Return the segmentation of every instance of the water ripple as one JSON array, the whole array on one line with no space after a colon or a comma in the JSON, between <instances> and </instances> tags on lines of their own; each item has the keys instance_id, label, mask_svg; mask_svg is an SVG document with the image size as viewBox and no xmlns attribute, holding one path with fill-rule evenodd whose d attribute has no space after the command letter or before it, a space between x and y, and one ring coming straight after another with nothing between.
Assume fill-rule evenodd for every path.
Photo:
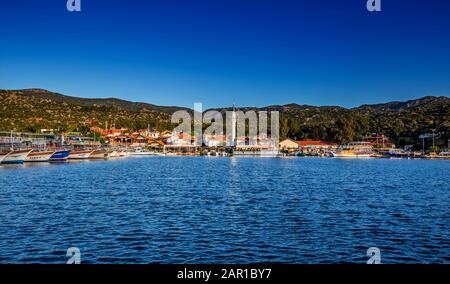
<instances>
[{"instance_id":1,"label":"water ripple","mask_svg":"<svg viewBox=\"0 0 450 284\"><path fill-rule=\"evenodd\" d=\"M51 165L0 166L0 263L66 263L66 249L75 245L82 251L82 263L365 263L367 247L375 246L381 248L383 263L450 263L449 220L450 164L446 161L302 159L279 159L233 158L213 159L197 157L151 157L146 158Z\"/></svg>"}]
</instances>

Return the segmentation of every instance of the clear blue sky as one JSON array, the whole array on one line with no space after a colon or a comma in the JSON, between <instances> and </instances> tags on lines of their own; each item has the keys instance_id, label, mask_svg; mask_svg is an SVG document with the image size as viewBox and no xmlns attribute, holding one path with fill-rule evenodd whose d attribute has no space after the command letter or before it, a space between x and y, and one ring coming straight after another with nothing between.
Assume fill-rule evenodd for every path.
<instances>
[{"instance_id":1,"label":"clear blue sky","mask_svg":"<svg viewBox=\"0 0 450 284\"><path fill-rule=\"evenodd\" d=\"M450 95L450 0L382 0L382 13L373 14L366 11L366 0L272 0L162 0L158 1L118 0L82 0L82 13L69 13L66 9L66 0L0 0L0 89L43 88L69 95L84 97L115 97L164 105L176 105L192 107L195 101L203 102L205 107L228 106L234 103L240 106L257 106L292 103L320 105L340 105L349 107L363 104L416 98L428 95Z\"/></svg>"}]
</instances>

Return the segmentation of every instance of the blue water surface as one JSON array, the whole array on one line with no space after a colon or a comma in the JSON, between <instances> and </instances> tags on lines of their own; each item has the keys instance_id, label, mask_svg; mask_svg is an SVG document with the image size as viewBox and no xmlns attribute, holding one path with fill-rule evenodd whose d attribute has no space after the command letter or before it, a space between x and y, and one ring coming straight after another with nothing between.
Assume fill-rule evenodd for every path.
<instances>
[{"instance_id":1,"label":"blue water surface","mask_svg":"<svg viewBox=\"0 0 450 284\"><path fill-rule=\"evenodd\" d=\"M365 159L299 158L222 158L200 157L146 157L115 160L30 165L0 166L0 263L66 263L68 247L78 247L81 251L81 263L365 263L369 257L365 254L369 247L377 247L381 250L381 263L450 263L450 161Z\"/></svg>"}]
</instances>

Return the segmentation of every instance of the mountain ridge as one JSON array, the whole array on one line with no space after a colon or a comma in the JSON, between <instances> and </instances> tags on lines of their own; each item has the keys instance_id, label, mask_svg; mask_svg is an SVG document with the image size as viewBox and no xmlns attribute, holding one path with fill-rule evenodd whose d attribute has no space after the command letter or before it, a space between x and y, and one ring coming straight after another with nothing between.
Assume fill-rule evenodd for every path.
<instances>
[{"instance_id":1,"label":"mountain ridge","mask_svg":"<svg viewBox=\"0 0 450 284\"><path fill-rule=\"evenodd\" d=\"M36 88L32 88L28 89L8 90L0 90L0 92L4 91L9 92L15 92L22 95L31 96L43 99L48 99L57 102L67 103L90 106L99 106L116 107L122 109L133 111L159 111L169 113L179 110L189 109L188 108L173 106L161 106L153 104L141 102L135 102L117 98L112 97L104 98L85 98L72 96L68 96L60 93L48 91L48 90Z\"/></svg>"},{"instance_id":2,"label":"mountain ridge","mask_svg":"<svg viewBox=\"0 0 450 284\"><path fill-rule=\"evenodd\" d=\"M141 102L135 102L113 97L101 98L87 98L71 96L38 88L31 88L27 89L20 89L14 90L0 89L0 92L13 92L27 96L31 96L43 99L49 99L58 102L92 106L98 105L99 106L115 107L122 109L133 111L158 111L167 113L171 113L178 110L191 110L191 108L175 106L164 106ZM371 104L366 104L356 107L348 108L341 106L318 106L294 103L284 104L278 104L259 107L248 106L238 107L239 110L278 111L303 110L323 108L326 109L335 108L353 110L365 110L369 109L379 111L384 111L389 110L398 111L406 109L411 109L440 104L450 104L450 98L445 96L425 96L420 98L403 101L391 101L383 103ZM232 110L232 107L215 107L207 110Z\"/></svg>"}]
</instances>

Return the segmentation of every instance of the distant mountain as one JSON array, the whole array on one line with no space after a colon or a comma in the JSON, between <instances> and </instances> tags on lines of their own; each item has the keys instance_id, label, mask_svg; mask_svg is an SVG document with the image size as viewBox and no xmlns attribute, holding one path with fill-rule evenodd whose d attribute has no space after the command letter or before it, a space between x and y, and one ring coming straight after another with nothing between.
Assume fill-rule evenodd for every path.
<instances>
[{"instance_id":1,"label":"distant mountain","mask_svg":"<svg viewBox=\"0 0 450 284\"><path fill-rule=\"evenodd\" d=\"M450 98L443 96L437 97L431 96L427 96L422 98L413 100L409 100L405 102L396 101L392 102L377 104L367 105L363 105L354 109L369 109L379 111L394 110L392 111L409 110L416 109L427 108L450 104Z\"/></svg>"},{"instance_id":2,"label":"distant mountain","mask_svg":"<svg viewBox=\"0 0 450 284\"><path fill-rule=\"evenodd\" d=\"M278 111L283 112L293 110L302 110L315 109L319 107L307 105L301 105L293 103L292 104L280 105L273 105L262 107L245 107L239 106L235 107L236 110L247 111L251 110L260 111ZM233 110L233 107L227 107L223 108L214 108L210 110L226 111L230 111Z\"/></svg>"},{"instance_id":3,"label":"distant mountain","mask_svg":"<svg viewBox=\"0 0 450 284\"><path fill-rule=\"evenodd\" d=\"M71 104L89 106L99 106L114 107L125 110L134 111L155 111L159 112L172 113L178 110L190 110L189 108L173 106L160 106L152 104L140 102L133 102L116 98L84 98L64 95L59 93L53 92L43 89L33 88L35 89L9 90L0 90L0 93L7 91L22 95L64 103ZM351 109L356 110L363 110L384 111L388 110L395 111L424 108L450 104L450 98L443 96L437 97L431 96L427 96L422 98L405 101L398 101L376 104L366 104ZM237 107L237 109L244 111L252 110L261 111L278 111L282 112L311 110L316 109L346 109L339 106L315 106L292 103L284 105L271 105L263 107L253 107L249 106L245 107ZM224 111L233 109L233 107L225 107L223 108L214 108L210 110L217 110Z\"/></svg>"},{"instance_id":4,"label":"distant mountain","mask_svg":"<svg viewBox=\"0 0 450 284\"><path fill-rule=\"evenodd\" d=\"M395 111L419 109L430 108L450 104L450 98L443 96L438 97L430 96L406 101L398 101L376 104L366 104L350 109L353 110L384 111ZM340 106L322 106L302 105L294 103L290 104L282 105L273 105L262 107L236 107L236 109L244 111L252 110L259 111L272 111L287 112L298 111L317 110L347 109ZM233 107L228 107L224 108L214 108L211 110L228 111L233 110Z\"/></svg>"},{"instance_id":5,"label":"distant mountain","mask_svg":"<svg viewBox=\"0 0 450 284\"><path fill-rule=\"evenodd\" d=\"M114 98L82 98L78 97L68 96L61 94L42 89L25 89L21 90L14 90L16 93L27 96L59 102L70 104L89 106L100 106L115 107L121 109L132 111L155 111L159 112L172 113L177 110L188 109L186 108L171 106L160 106L146 103L136 102L132 102L120 99ZM5 90L0 90L0 91L7 91Z\"/></svg>"}]
</instances>

